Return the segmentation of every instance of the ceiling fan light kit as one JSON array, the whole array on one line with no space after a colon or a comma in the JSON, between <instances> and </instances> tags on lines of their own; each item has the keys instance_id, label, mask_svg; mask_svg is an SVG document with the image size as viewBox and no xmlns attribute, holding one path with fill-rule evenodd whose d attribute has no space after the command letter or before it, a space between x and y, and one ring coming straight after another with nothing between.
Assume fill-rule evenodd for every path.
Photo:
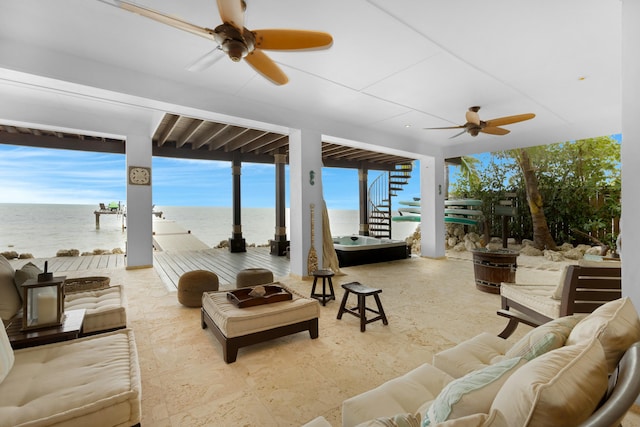
<instances>
[{"instance_id":1,"label":"ceiling fan light kit","mask_svg":"<svg viewBox=\"0 0 640 427\"><path fill-rule=\"evenodd\" d=\"M467 133L474 137L481 133L496 135L505 135L511 132L510 131L501 127L502 126L529 120L534 118L536 114L530 113L502 117L486 121L480 120L478 112L481 107L479 106L471 106L465 114L466 121L465 125L433 128L424 128L428 130L441 129L463 129L460 133L453 135L450 139L454 138L466 132Z\"/></svg>"},{"instance_id":2,"label":"ceiling fan light kit","mask_svg":"<svg viewBox=\"0 0 640 427\"><path fill-rule=\"evenodd\" d=\"M223 23L213 30L195 25L163 13L122 0L117 0L116 5L123 9L171 26L215 41L219 46L197 61L190 69L199 71L215 63L215 59L209 59L209 55L217 55L219 50L225 52L233 62L238 62L244 59L261 75L277 85L288 83L288 78L275 62L261 50L294 50L325 49L330 47L333 41L332 36L327 33L315 31L280 29L270 29L251 31L244 27L244 14L246 7L244 0L217 0L218 9Z\"/></svg>"}]
</instances>

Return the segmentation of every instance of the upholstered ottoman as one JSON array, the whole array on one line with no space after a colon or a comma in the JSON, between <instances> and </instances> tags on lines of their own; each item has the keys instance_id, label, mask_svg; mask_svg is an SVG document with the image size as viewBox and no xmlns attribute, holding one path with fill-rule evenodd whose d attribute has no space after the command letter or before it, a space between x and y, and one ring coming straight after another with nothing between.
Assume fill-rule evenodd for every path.
<instances>
[{"instance_id":1,"label":"upholstered ottoman","mask_svg":"<svg viewBox=\"0 0 640 427\"><path fill-rule=\"evenodd\" d=\"M262 268L250 268L239 271L236 277L236 288L248 287L256 285L272 283L274 280L273 274L270 270Z\"/></svg>"},{"instance_id":2,"label":"upholstered ottoman","mask_svg":"<svg viewBox=\"0 0 640 427\"><path fill-rule=\"evenodd\" d=\"M318 337L319 304L317 300L305 297L286 287L278 284L292 294L292 299L273 303L240 308L227 299L227 291L205 292L202 296L201 321L202 329L209 327L222 346L223 358L226 363L233 363L237 357L238 348L307 330L313 340Z\"/></svg>"},{"instance_id":3,"label":"upholstered ottoman","mask_svg":"<svg viewBox=\"0 0 640 427\"><path fill-rule=\"evenodd\" d=\"M219 280L217 275L211 271L203 270L193 270L195 271L186 272L179 278L177 296L180 303L188 307L201 307L202 293L209 291L217 291L219 288Z\"/></svg>"},{"instance_id":4,"label":"upholstered ottoman","mask_svg":"<svg viewBox=\"0 0 640 427\"><path fill-rule=\"evenodd\" d=\"M126 327L126 301L124 291L120 285L106 287L103 289L87 290L79 292L67 293L65 297L65 310L80 309L86 309L81 333L84 335L114 330Z\"/></svg>"}]
</instances>

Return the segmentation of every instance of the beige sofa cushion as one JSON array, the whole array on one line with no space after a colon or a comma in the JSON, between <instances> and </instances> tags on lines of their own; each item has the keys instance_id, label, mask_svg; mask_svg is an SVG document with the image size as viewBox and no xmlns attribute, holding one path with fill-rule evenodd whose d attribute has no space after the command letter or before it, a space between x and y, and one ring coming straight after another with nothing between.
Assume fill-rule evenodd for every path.
<instances>
[{"instance_id":1,"label":"beige sofa cushion","mask_svg":"<svg viewBox=\"0 0 640 427\"><path fill-rule=\"evenodd\" d=\"M141 387L138 360L133 331L125 329L115 332L47 345L34 347L15 351L15 362L12 370L0 385L0 426L39 425L92 426L104 425L117 426L130 426L140 422L141 400Z\"/></svg>"},{"instance_id":2,"label":"beige sofa cushion","mask_svg":"<svg viewBox=\"0 0 640 427\"><path fill-rule=\"evenodd\" d=\"M14 353L7 335L6 331L4 327L2 327L0 333L0 383L2 383L5 378L8 374L12 368L15 360Z\"/></svg>"},{"instance_id":3,"label":"beige sofa cushion","mask_svg":"<svg viewBox=\"0 0 640 427\"><path fill-rule=\"evenodd\" d=\"M529 285L509 283L502 283L500 289L501 296L510 299L527 307L552 319L560 317L560 307L561 301L551 298L557 285Z\"/></svg>"},{"instance_id":4,"label":"beige sofa cushion","mask_svg":"<svg viewBox=\"0 0 640 427\"><path fill-rule=\"evenodd\" d=\"M342 405L342 427L352 427L376 418L385 417L392 417L398 414L409 413L416 413L423 403L432 400L440 393L444 386L453 380L451 376L429 364L424 364L401 376L390 380L375 388L345 400Z\"/></svg>"},{"instance_id":5,"label":"beige sofa cushion","mask_svg":"<svg viewBox=\"0 0 640 427\"><path fill-rule=\"evenodd\" d=\"M78 309L86 309L82 330L82 334L89 334L94 332L111 330L126 327L126 300L124 290L121 286L117 285L102 289L82 291L67 294L65 298L65 310Z\"/></svg>"},{"instance_id":6,"label":"beige sofa cushion","mask_svg":"<svg viewBox=\"0 0 640 427\"><path fill-rule=\"evenodd\" d=\"M12 266L4 256L0 255L0 318L3 320L9 320L17 313L21 306L21 299L14 283L14 276L15 272Z\"/></svg>"},{"instance_id":7,"label":"beige sofa cushion","mask_svg":"<svg viewBox=\"0 0 640 427\"><path fill-rule=\"evenodd\" d=\"M447 384L432 403L424 415L423 427L432 426L445 421L479 413L488 413L492 403L497 393L510 376L528 361L520 356L498 362L454 380Z\"/></svg>"},{"instance_id":8,"label":"beige sofa cushion","mask_svg":"<svg viewBox=\"0 0 640 427\"><path fill-rule=\"evenodd\" d=\"M459 378L471 372L485 367L502 359L507 350L509 345L508 341L487 332L484 332L459 344L434 355L432 363L434 366L455 378Z\"/></svg>"},{"instance_id":9,"label":"beige sofa cushion","mask_svg":"<svg viewBox=\"0 0 640 427\"><path fill-rule=\"evenodd\" d=\"M572 331L567 340L567 346L596 337L600 340L606 355L609 372L613 372L620 359L629 346L640 339L640 321L637 313L631 301L627 296L607 303L599 307L577 324Z\"/></svg>"},{"instance_id":10,"label":"beige sofa cushion","mask_svg":"<svg viewBox=\"0 0 640 427\"><path fill-rule=\"evenodd\" d=\"M547 353L529 362L515 372L505 383L496 396L489 412L496 418L489 425L496 427L531 426L542 427L574 426L587 419L594 410L607 389L608 379L607 366L603 348L599 341L594 339L563 347Z\"/></svg>"},{"instance_id":11,"label":"beige sofa cushion","mask_svg":"<svg viewBox=\"0 0 640 427\"><path fill-rule=\"evenodd\" d=\"M553 320L535 328L530 331L510 348L505 354L505 358L523 357L529 361L547 352L560 347L564 345L572 330L585 315L580 313L578 315L566 316Z\"/></svg>"},{"instance_id":12,"label":"beige sofa cushion","mask_svg":"<svg viewBox=\"0 0 640 427\"><path fill-rule=\"evenodd\" d=\"M275 283L292 293L292 300L243 308L239 308L230 302L227 297L227 291L215 291L202 293L202 307L227 338L238 337L295 323L318 318L320 311L317 300L306 297L287 287L275 282Z\"/></svg>"}]
</instances>

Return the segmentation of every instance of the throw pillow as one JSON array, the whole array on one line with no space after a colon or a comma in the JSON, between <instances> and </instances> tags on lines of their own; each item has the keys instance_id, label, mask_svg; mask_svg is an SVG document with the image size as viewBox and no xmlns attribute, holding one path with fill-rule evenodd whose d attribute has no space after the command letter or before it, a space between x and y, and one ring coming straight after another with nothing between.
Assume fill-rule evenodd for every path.
<instances>
[{"instance_id":1,"label":"throw pillow","mask_svg":"<svg viewBox=\"0 0 640 427\"><path fill-rule=\"evenodd\" d=\"M445 386L427 410L422 423L422 427L433 425L449 420L479 413L487 413L495 396L504 383L518 368L526 363L525 359L519 357L504 360L468 374L451 382Z\"/></svg>"},{"instance_id":2,"label":"throw pillow","mask_svg":"<svg viewBox=\"0 0 640 427\"><path fill-rule=\"evenodd\" d=\"M15 285L19 296L22 302L22 290L21 285L25 282L30 279L37 279L38 275L43 272L37 266L30 262L29 262L19 269L15 271L14 280Z\"/></svg>"},{"instance_id":3,"label":"throw pillow","mask_svg":"<svg viewBox=\"0 0 640 427\"><path fill-rule=\"evenodd\" d=\"M563 346L572 330L585 315L580 314L558 318L535 328L529 332L509 349L505 354L505 358L522 357L530 361L540 355L552 350Z\"/></svg>"},{"instance_id":4,"label":"throw pillow","mask_svg":"<svg viewBox=\"0 0 640 427\"><path fill-rule=\"evenodd\" d=\"M597 337L601 344L605 353L610 374L615 370L617 364L624 353L632 343L640 340L640 319L631 301L627 296L607 303L599 307L577 324L571 332L565 345L571 345Z\"/></svg>"},{"instance_id":5,"label":"throw pillow","mask_svg":"<svg viewBox=\"0 0 640 427\"><path fill-rule=\"evenodd\" d=\"M0 384L4 380L13 366L15 360L13 350L4 327L0 328Z\"/></svg>"},{"instance_id":6,"label":"throw pillow","mask_svg":"<svg viewBox=\"0 0 640 427\"><path fill-rule=\"evenodd\" d=\"M3 320L9 320L17 313L21 306L21 300L14 283L14 269L4 256L0 255L0 318Z\"/></svg>"},{"instance_id":7,"label":"throw pillow","mask_svg":"<svg viewBox=\"0 0 640 427\"><path fill-rule=\"evenodd\" d=\"M547 427L564 427L577 426L591 415L607 389L608 381L607 365L602 346L597 338L574 345L565 346L547 353L529 362L509 377L495 397L490 412L499 414L491 425L495 427L528 426Z\"/></svg>"},{"instance_id":8,"label":"throw pillow","mask_svg":"<svg viewBox=\"0 0 640 427\"><path fill-rule=\"evenodd\" d=\"M360 424L356 427L420 427L420 414L404 413L389 417L380 417Z\"/></svg>"}]
</instances>

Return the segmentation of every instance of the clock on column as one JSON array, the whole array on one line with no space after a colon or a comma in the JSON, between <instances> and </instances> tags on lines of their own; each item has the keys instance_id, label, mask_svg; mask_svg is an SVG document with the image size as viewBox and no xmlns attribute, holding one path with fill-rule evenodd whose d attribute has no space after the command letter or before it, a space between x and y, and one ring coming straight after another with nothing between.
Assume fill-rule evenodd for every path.
<instances>
[{"instance_id":1,"label":"clock on column","mask_svg":"<svg viewBox=\"0 0 640 427\"><path fill-rule=\"evenodd\" d=\"M151 185L151 168L147 167L129 166L128 176L129 184L134 185Z\"/></svg>"}]
</instances>

